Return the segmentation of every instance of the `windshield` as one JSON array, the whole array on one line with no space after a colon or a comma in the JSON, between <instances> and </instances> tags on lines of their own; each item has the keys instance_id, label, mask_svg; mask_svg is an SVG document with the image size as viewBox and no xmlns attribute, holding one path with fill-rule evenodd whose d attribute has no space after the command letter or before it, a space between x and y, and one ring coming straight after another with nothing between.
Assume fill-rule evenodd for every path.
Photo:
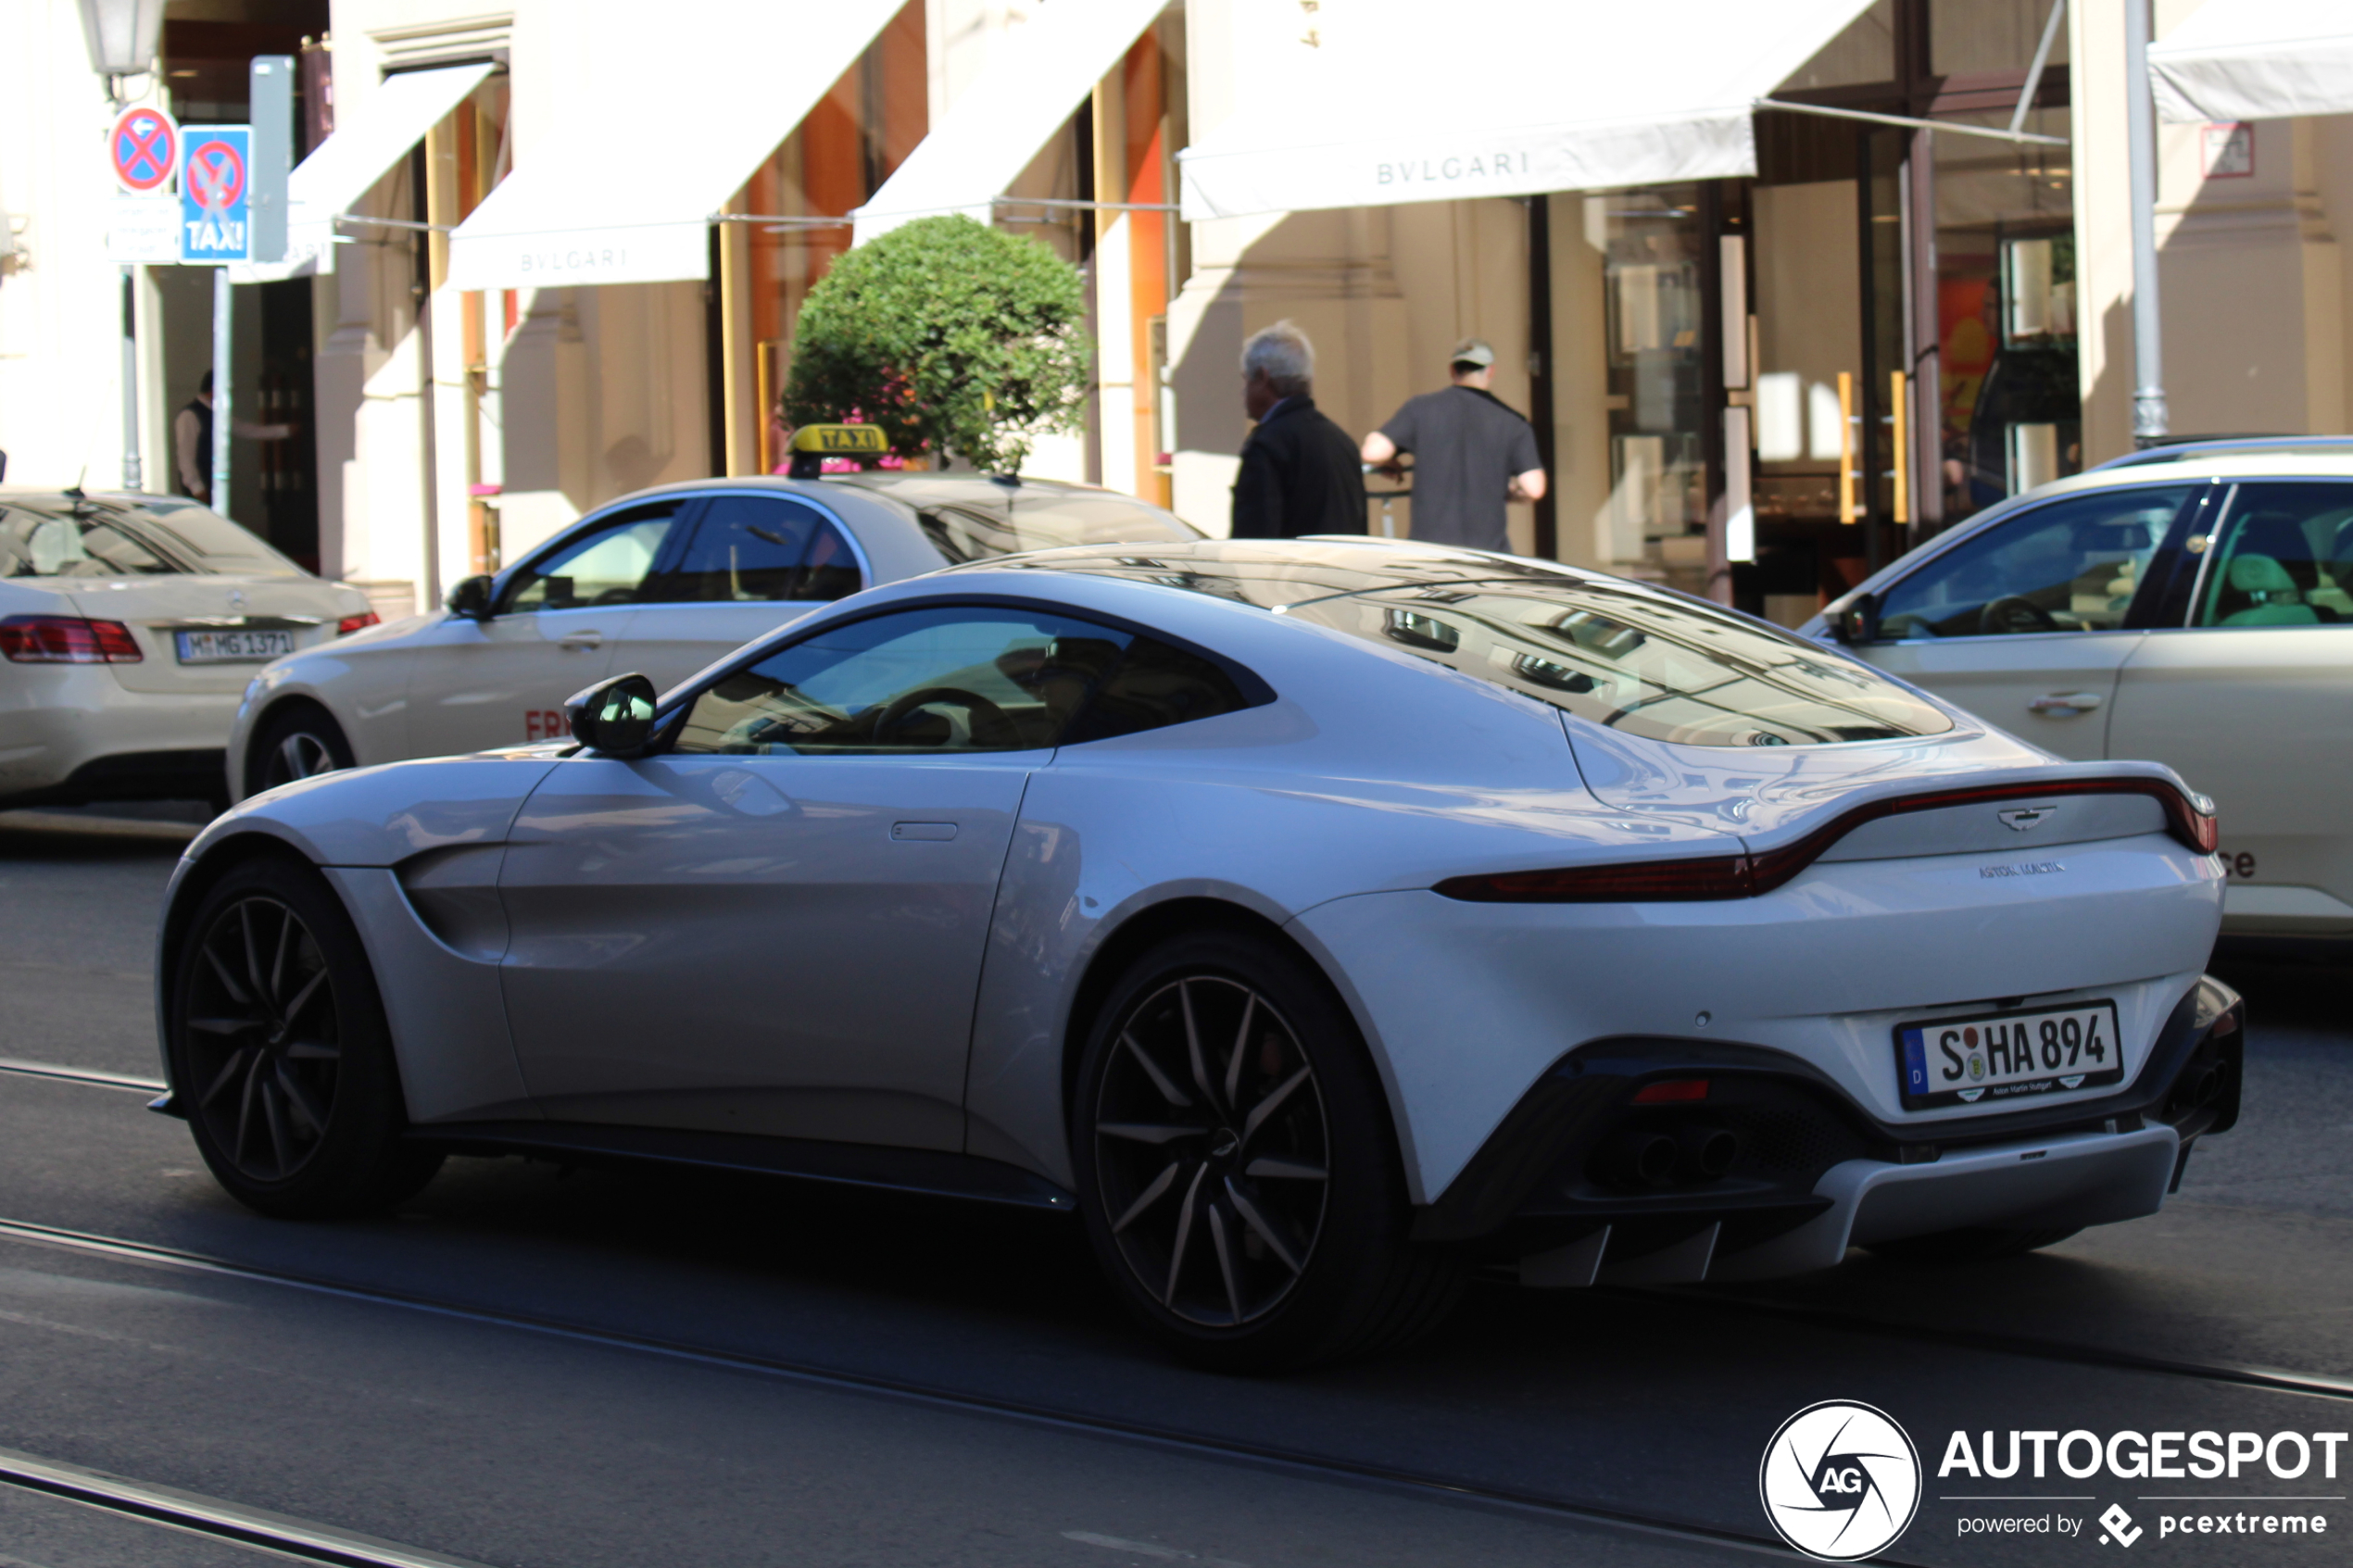
<instances>
[{"instance_id":1,"label":"windshield","mask_svg":"<svg viewBox=\"0 0 2353 1568\"><path fill-rule=\"evenodd\" d=\"M56 510L15 501L0 507L0 578L105 578L172 574L181 571L107 514L89 506L69 509L61 502Z\"/></svg>"},{"instance_id":2,"label":"windshield","mask_svg":"<svg viewBox=\"0 0 2353 1568\"><path fill-rule=\"evenodd\" d=\"M1866 667L1829 653L1819 646L1708 606L1640 589L1590 582L1561 583L1444 583L1332 597L1288 607L1289 615L1416 655L1553 704L1584 720L1655 740L1710 746L1834 744L1937 734L1954 727L1944 712Z\"/></svg>"}]
</instances>

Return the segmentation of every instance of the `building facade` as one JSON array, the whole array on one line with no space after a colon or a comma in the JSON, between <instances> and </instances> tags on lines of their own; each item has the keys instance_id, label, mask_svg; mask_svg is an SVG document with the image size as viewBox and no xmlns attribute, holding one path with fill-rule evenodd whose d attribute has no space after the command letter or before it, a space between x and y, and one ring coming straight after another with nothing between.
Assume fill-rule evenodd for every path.
<instances>
[{"instance_id":1,"label":"building facade","mask_svg":"<svg viewBox=\"0 0 2353 1568\"><path fill-rule=\"evenodd\" d=\"M1538 30L1523 50L1450 52L1437 8L1390 0L846 0L821 9L736 0L171 0L158 74L124 84L192 123L244 119L244 61L283 53L303 63L294 248L285 262L234 270L238 419L291 435L238 439L226 510L325 573L364 583L387 611L431 604L457 579L512 559L586 510L648 483L777 466L774 419L801 300L848 246L914 216L963 210L1037 239L1085 270L1098 366L1084 436L1040 444L1032 470L1135 492L1219 533L1243 438L1238 352L1250 332L1288 317L1318 345L1318 402L1357 435L1445 379L1447 345L1475 334L1499 348L1495 394L1536 420L1554 488L1511 512L1516 548L1663 580L1793 623L1887 556L1997 497L2129 450L2133 374L2122 1L1959 0L1809 0L1775 9L1718 84L1667 19L1593 6L1494 6L1498 26ZM107 261L106 98L70 0L28 0L0 19L0 55L25 133L0 140L0 437L12 483L121 485L134 443L147 488L174 489L172 420L212 358L210 269L134 269L135 395L123 395L124 270ZM2353 212L2353 115L2161 125L2158 219L2169 387L2175 432L2342 432L2353 393L2353 304L2334 227ZM1547 132L1569 161L1514 167L1557 103L1604 102L1689 102L1682 120ZM1422 157L1406 132L1456 119L1492 132L1483 150ZM1371 528L1411 533L1413 504L1377 483ZM2156 0L2160 40L2200 10L2197 0ZM1585 50L1539 47L1566 26Z\"/></svg>"}]
</instances>

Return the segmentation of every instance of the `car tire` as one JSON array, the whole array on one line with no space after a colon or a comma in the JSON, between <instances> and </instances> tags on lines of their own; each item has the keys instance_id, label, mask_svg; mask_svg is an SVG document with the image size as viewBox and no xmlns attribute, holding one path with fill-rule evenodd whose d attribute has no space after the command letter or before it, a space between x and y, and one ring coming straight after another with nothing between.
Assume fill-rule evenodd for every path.
<instances>
[{"instance_id":1,"label":"car tire","mask_svg":"<svg viewBox=\"0 0 2353 1568\"><path fill-rule=\"evenodd\" d=\"M251 762L246 778L248 797L296 780L351 768L355 758L339 726L325 711L305 705L287 709L267 721L250 752Z\"/></svg>"},{"instance_id":2,"label":"car tire","mask_svg":"<svg viewBox=\"0 0 2353 1568\"><path fill-rule=\"evenodd\" d=\"M272 856L229 871L198 902L171 975L167 1034L175 1108L185 1115L204 1161L226 1191L255 1210L283 1218L324 1218L377 1210L409 1198L431 1179L443 1160L440 1148L407 1141L405 1108L385 1010L356 928L334 893L315 871Z\"/></svg>"},{"instance_id":3,"label":"car tire","mask_svg":"<svg viewBox=\"0 0 2353 1568\"><path fill-rule=\"evenodd\" d=\"M1071 1133L1080 1209L1100 1264L1131 1312L1158 1338L1189 1361L1219 1372L1252 1373L1293 1369L1395 1348L1436 1328L1460 1297L1466 1272L1457 1257L1408 1240L1411 1212L1386 1099L1353 1021L1322 977L1289 951L1242 934L1203 931L1162 941L1126 968L1098 1011L1079 1069Z\"/></svg>"},{"instance_id":4,"label":"car tire","mask_svg":"<svg viewBox=\"0 0 2353 1568\"><path fill-rule=\"evenodd\" d=\"M1876 1256L1905 1264L1958 1264L1988 1261L2020 1255L2054 1245L2076 1235L2082 1227L2020 1229L1980 1227L1956 1230L1867 1244L1867 1249Z\"/></svg>"}]
</instances>

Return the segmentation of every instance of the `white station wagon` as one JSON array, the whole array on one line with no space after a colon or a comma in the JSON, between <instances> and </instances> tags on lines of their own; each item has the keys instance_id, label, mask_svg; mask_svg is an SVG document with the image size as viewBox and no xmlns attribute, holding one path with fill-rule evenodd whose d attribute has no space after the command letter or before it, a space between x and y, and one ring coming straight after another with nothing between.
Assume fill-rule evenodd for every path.
<instances>
[{"instance_id":1,"label":"white station wagon","mask_svg":"<svg viewBox=\"0 0 2353 1568\"><path fill-rule=\"evenodd\" d=\"M2227 936L2353 939L2353 836L2339 791L2353 770L2353 442L2217 443L2155 450L2032 491L1991 508L1884 568L1805 628L2058 756L2075 760L2152 759L2166 763L2218 804Z\"/></svg>"}]
</instances>

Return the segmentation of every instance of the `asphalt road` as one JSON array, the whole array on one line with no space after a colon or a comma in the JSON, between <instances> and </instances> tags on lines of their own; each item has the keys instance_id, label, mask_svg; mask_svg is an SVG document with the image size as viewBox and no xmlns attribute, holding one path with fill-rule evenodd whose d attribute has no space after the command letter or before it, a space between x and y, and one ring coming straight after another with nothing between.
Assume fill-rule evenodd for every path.
<instances>
[{"instance_id":1,"label":"asphalt road","mask_svg":"<svg viewBox=\"0 0 2353 1568\"><path fill-rule=\"evenodd\" d=\"M2353 1444L2336 1476L2171 1482L1936 1476L1955 1430L2321 1432L2353 1428L2353 1060L2341 972L2240 969L2252 1016L2246 1119L2195 1157L2180 1197L2158 1218L2089 1232L2043 1254L1976 1268L1900 1269L1865 1258L1807 1279L1686 1291L1537 1293L1483 1286L1438 1338L1400 1358L1280 1380L1216 1379L1171 1363L1126 1329L1068 1221L769 1180L656 1172L571 1173L521 1160L460 1160L395 1217L321 1226L266 1222L233 1205L202 1171L184 1129L123 1089L0 1072L0 1482L16 1456L96 1470L195 1503L254 1510L470 1562L569 1568L649 1564L1645 1564L1770 1557L1755 1484L1763 1446L1789 1414L1827 1398L1869 1400L1903 1422L1930 1468L1919 1516L1889 1559L1932 1564L2106 1562L2096 1515L2120 1502L2145 1531L2131 1554L2194 1563L2343 1562ZM0 818L0 1059L153 1076L149 942L177 844L156 834L23 831ZM0 1568L259 1562L245 1547L0 1484ZM2161 1538L2166 1511L2322 1514L2327 1536ZM1962 1535L1965 1518L2080 1521L2082 1534Z\"/></svg>"}]
</instances>

